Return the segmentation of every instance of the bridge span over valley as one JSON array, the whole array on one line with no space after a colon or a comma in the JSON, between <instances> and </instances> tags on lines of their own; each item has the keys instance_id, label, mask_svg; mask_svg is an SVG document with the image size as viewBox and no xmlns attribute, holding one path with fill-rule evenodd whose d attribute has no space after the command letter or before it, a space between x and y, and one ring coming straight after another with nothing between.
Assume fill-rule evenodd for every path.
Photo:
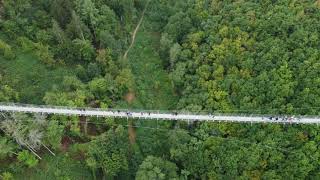
<instances>
[{"instance_id":1,"label":"bridge span over valley","mask_svg":"<svg viewBox=\"0 0 320 180\"><path fill-rule=\"evenodd\" d=\"M110 109L86 108L76 108L53 106L32 105L18 104L9 103L7 104L0 104L0 112L17 112L30 113L53 114L70 116L74 115L83 116L112 117L117 118L131 118L136 119L140 118L152 120L164 120L187 121L199 121L222 122L236 122L259 123L292 123L311 124L315 124L320 123L320 117L296 116L287 116L283 115L279 116L275 115L241 115L217 114L200 114L188 112L180 113L175 112L147 111L125 110Z\"/></svg>"}]
</instances>

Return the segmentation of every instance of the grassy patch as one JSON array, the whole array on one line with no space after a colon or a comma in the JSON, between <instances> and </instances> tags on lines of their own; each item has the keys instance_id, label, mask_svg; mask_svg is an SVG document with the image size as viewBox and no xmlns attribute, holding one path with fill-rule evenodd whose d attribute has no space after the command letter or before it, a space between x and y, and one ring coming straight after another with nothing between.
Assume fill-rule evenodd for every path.
<instances>
[{"instance_id":1,"label":"grassy patch","mask_svg":"<svg viewBox=\"0 0 320 180\"><path fill-rule=\"evenodd\" d=\"M159 43L159 37L153 33L145 32L138 32L136 37L136 41L133 47L130 51L128 55L128 60L132 70L134 76L135 84L135 92L136 98L133 104L133 108L156 109L170 109L175 107L176 97L173 91L173 87L168 75L168 73L164 70L163 65L156 48Z\"/></svg>"},{"instance_id":2,"label":"grassy patch","mask_svg":"<svg viewBox=\"0 0 320 180\"><path fill-rule=\"evenodd\" d=\"M27 54L22 54L17 56L16 60L10 60L0 59L1 75L3 75L3 81L12 87L20 93L20 102L24 103L28 103L41 104L45 92L51 89L53 85L59 86L62 80L65 75L72 74L65 68L59 68L49 69L44 65L35 57L31 55Z\"/></svg>"}]
</instances>

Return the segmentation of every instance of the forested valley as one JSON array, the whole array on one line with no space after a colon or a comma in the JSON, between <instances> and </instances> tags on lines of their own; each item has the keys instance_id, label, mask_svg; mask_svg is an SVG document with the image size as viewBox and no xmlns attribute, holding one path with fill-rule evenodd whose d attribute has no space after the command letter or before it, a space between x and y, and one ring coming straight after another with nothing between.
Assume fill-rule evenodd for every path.
<instances>
[{"instance_id":1,"label":"forested valley","mask_svg":"<svg viewBox=\"0 0 320 180\"><path fill-rule=\"evenodd\" d=\"M43 0L0 0L0 102L59 106L170 111L183 111L202 113L319 115L320 101L320 0L246 0ZM0 112L0 179L56 179L67 180L90 179L135 179L139 180L196 179L320 179L320 128L316 125L266 123L262 124L214 122L153 121L146 119L129 119Z\"/></svg>"}]
</instances>

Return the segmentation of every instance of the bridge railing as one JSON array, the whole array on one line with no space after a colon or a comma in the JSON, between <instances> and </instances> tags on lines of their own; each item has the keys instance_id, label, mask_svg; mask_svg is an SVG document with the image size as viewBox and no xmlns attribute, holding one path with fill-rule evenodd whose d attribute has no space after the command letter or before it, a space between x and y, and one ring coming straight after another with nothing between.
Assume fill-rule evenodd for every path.
<instances>
[{"instance_id":1,"label":"bridge railing","mask_svg":"<svg viewBox=\"0 0 320 180\"><path fill-rule=\"evenodd\" d=\"M210 115L210 114L214 116L230 116L251 117L266 117L264 118L273 117L282 117L286 116L289 117L294 116L297 118L316 118L319 116L305 115L286 115L260 114L256 113L256 114L252 113L248 114L249 113L221 113L205 111L197 111L177 110L142 110L138 109L110 108L101 108L81 107L72 107L64 106L44 105L36 105L28 104L16 103L4 102L0 102L0 105L11 106L25 107L34 108L45 108L60 109L79 110L84 109L90 111L112 111L116 112L117 111L124 112L128 112L142 113L140 112L147 113L170 114L176 113L181 114L188 115L186 114L195 115Z\"/></svg>"}]
</instances>

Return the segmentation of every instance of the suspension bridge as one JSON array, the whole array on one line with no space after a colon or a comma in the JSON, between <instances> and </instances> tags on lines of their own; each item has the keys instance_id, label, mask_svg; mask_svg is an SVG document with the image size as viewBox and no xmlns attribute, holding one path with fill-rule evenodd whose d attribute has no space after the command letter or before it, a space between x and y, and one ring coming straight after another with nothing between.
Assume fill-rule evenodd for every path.
<instances>
[{"instance_id":1,"label":"suspension bridge","mask_svg":"<svg viewBox=\"0 0 320 180\"><path fill-rule=\"evenodd\" d=\"M103 117L126 118L140 119L157 120L165 120L188 121L200 121L223 122L236 122L259 123L288 123L311 124L316 124L320 123L320 117L303 116L281 115L249 115L215 114L203 114L187 112L175 112L149 111L125 110L113 109L91 108L75 108L59 106L28 105L24 104L17 104L9 103L7 104L0 104L0 112L13 112L32 113L51 114L71 116L75 115L78 116L90 116Z\"/></svg>"}]
</instances>

